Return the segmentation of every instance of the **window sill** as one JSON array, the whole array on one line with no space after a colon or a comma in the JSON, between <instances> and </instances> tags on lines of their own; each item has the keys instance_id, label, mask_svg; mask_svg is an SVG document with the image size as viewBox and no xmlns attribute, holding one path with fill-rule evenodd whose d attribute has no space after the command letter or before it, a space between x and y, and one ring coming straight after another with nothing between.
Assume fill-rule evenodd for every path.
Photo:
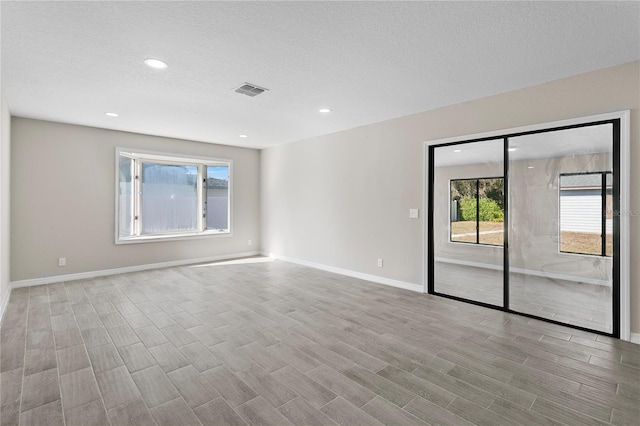
<instances>
[{"instance_id":1,"label":"window sill","mask_svg":"<svg viewBox=\"0 0 640 426\"><path fill-rule=\"evenodd\" d=\"M594 254L584 253L572 252L558 251L558 255L563 255L575 257L590 258L611 259L612 259L612 255L608 255L604 256L600 254Z\"/></svg>"},{"instance_id":2,"label":"window sill","mask_svg":"<svg viewBox=\"0 0 640 426\"><path fill-rule=\"evenodd\" d=\"M447 243L451 245L462 246L478 247L493 248L497 248L502 250L504 246L502 245L487 244L479 243L474 243L458 241L447 241Z\"/></svg>"},{"instance_id":3,"label":"window sill","mask_svg":"<svg viewBox=\"0 0 640 426\"><path fill-rule=\"evenodd\" d=\"M222 230L220 231L210 231L194 233L178 233L168 234L146 235L124 238L117 238L115 242L116 245L125 244L130 244L152 242L167 241L186 240L220 236L231 236L231 230Z\"/></svg>"}]
</instances>

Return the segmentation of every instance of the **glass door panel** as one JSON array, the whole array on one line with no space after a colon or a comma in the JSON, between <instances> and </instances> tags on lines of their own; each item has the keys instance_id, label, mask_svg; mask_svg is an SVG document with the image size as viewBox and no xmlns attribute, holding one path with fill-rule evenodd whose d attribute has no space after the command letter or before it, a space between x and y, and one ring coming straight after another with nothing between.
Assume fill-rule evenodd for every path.
<instances>
[{"instance_id":1,"label":"glass door panel","mask_svg":"<svg viewBox=\"0 0 640 426\"><path fill-rule=\"evenodd\" d=\"M502 307L503 303L504 181L504 139L491 140L437 147L433 149L433 254L433 274L434 292Z\"/></svg>"},{"instance_id":2,"label":"glass door panel","mask_svg":"<svg viewBox=\"0 0 640 426\"><path fill-rule=\"evenodd\" d=\"M508 196L509 274L509 306L511 310L608 333L612 332L612 302L613 264L612 260L613 226L612 190L613 186L613 125L609 123L539 133L509 138L509 192Z\"/></svg>"}]
</instances>

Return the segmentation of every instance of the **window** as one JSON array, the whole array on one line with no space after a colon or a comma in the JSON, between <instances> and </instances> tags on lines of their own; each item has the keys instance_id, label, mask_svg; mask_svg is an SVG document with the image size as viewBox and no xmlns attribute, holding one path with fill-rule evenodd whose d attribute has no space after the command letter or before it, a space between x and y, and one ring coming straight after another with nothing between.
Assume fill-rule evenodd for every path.
<instances>
[{"instance_id":1,"label":"window","mask_svg":"<svg viewBox=\"0 0 640 426\"><path fill-rule=\"evenodd\" d=\"M560 197L560 251L564 253L604 256L612 256L613 246L613 236L612 229L613 221L612 188L612 172L585 172L583 173L569 173L560 175Z\"/></svg>"},{"instance_id":2,"label":"window","mask_svg":"<svg viewBox=\"0 0 640 426\"><path fill-rule=\"evenodd\" d=\"M504 245L504 181L502 177L450 180L451 209L450 226L450 242L457 242L500 246Z\"/></svg>"},{"instance_id":3,"label":"window","mask_svg":"<svg viewBox=\"0 0 640 426\"><path fill-rule=\"evenodd\" d=\"M203 235L221 234L230 233L230 184L231 162L227 160L200 159L117 150L117 242L128 242Z\"/></svg>"}]
</instances>

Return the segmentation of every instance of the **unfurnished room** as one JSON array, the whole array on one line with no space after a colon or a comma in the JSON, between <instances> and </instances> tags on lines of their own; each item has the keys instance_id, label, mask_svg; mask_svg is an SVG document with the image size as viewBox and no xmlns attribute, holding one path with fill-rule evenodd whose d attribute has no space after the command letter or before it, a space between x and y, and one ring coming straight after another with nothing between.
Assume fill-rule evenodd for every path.
<instances>
[{"instance_id":1,"label":"unfurnished room","mask_svg":"<svg viewBox=\"0 0 640 426\"><path fill-rule=\"evenodd\" d=\"M636 425L640 424L640 74L640 1L515 2L383 1L0 1L0 426L11 425Z\"/></svg>"}]
</instances>

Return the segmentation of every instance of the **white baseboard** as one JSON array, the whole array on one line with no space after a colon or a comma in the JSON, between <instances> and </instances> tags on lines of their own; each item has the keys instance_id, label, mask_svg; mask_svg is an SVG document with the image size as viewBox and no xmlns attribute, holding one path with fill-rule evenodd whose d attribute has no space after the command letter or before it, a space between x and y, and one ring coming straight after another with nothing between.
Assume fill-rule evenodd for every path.
<instances>
[{"instance_id":1,"label":"white baseboard","mask_svg":"<svg viewBox=\"0 0 640 426\"><path fill-rule=\"evenodd\" d=\"M299 259L263 252L262 255L296 264L343 275L368 281L421 293L424 293L424 289L422 285L410 283L402 281L362 273L355 271L334 267L317 263Z\"/></svg>"},{"instance_id":2,"label":"white baseboard","mask_svg":"<svg viewBox=\"0 0 640 426\"><path fill-rule=\"evenodd\" d=\"M10 298L11 292L11 286L9 283L8 289L5 295L0 295L1 298L2 296L0 307L0 327L1 327L5 312Z\"/></svg>"},{"instance_id":3,"label":"white baseboard","mask_svg":"<svg viewBox=\"0 0 640 426\"><path fill-rule=\"evenodd\" d=\"M525 269L512 267L509 271L525 275L535 276L553 279L596 285L611 287L611 281L587 278L551 272ZM440 262L474 267L502 271L504 266L491 264L456 259L436 257L435 261Z\"/></svg>"},{"instance_id":4,"label":"white baseboard","mask_svg":"<svg viewBox=\"0 0 640 426\"><path fill-rule=\"evenodd\" d=\"M630 340L628 340L632 343L639 344L640 346L640 333L630 333Z\"/></svg>"},{"instance_id":5,"label":"white baseboard","mask_svg":"<svg viewBox=\"0 0 640 426\"><path fill-rule=\"evenodd\" d=\"M211 262L253 256L261 254L257 251L246 252L224 255L201 258L172 261L150 264L138 265L112 269L93 271L71 274L15 281L11 283L11 289L25 287L84 279L89 279L106 276L134 272L171 267L188 265L207 262Z\"/></svg>"}]
</instances>

